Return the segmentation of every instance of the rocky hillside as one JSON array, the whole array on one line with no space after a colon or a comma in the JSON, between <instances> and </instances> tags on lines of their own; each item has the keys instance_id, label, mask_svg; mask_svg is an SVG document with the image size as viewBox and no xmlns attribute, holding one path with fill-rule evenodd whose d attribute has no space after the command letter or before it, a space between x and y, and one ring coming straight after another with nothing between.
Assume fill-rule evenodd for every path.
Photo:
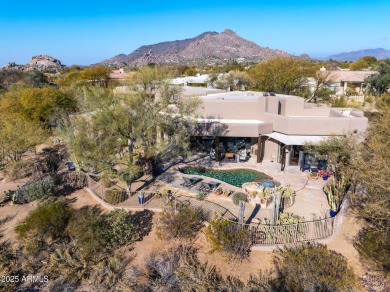
<instances>
[{"instance_id":1,"label":"rocky hillside","mask_svg":"<svg viewBox=\"0 0 390 292\"><path fill-rule=\"evenodd\" d=\"M4 68L5 69L18 69L27 71L36 70L42 71L57 72L63 67L60 60L58 60L50 56L44 55L39 55L37 56L33 56L30 62L25 65L20 65L13 62L8 63Z\"/></svg>"},{"instance_id":2,"label":"rocky hillside","mask_svg":"<svg viewBox=\"0 0 390 292\"><path fill-rule=\"evenodd\" d=\"M338 54L332 55L326 58L327 59L332 59L338 61L354 61L363 57L368 56L372 56L379 60L381 59L385 59L390 58L390 50L387 50L382 48L379 48L375 49L370 49L355 51L349 52L345 52Z\"/></svg>"},{"instance_id":3,"label":"rocky hillside","mask_svg":"<svg viewBox=\"0 0 390 292\"><path fill-rule=\"evenodd\" d=\"M290 56L287 52L280 50L276 50L260 46L239 36L234 32L230 30L226 30L221 33L213 32L206 32L194 38L173 41L143 46L128 55L121 54L109 59L102 61L100 64L119 67L139 65L143 65L151 62L156 63L190 64L209 63L219 63L227 60L250 61L258 61L262 59L268 59L277 56Z\"/></svg>"}]
</instances>

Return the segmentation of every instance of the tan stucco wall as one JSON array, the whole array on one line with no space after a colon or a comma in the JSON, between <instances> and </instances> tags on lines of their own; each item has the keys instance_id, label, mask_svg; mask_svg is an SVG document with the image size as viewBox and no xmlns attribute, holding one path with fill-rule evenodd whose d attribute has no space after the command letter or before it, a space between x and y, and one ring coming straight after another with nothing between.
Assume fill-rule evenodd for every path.
<instances>
[{"instance_id":1,"label":"tan stucco wall","mask_svg":"<svg viewBox=\"0 0 390 292\"><path fill-rule=\"evenodd\" d=\"M237 119L246 119L250 120L253 119L257 120L261 120L261 113L264 112L264 104L258 100L226 100L219 99L215 100L203 100L203 103L198 111L198 114L203 117L212 118Z\"/></svg>"},{"instance_id":2,"label":"tan stucco wall","mask_svg":"<svg viewBox=\"0 0 390 292\"><path fill-rule=\"evenodd\" d=\"M266 141L265 139L264 155L263 160L267 161L271 161L272 159L275 163L277 160L279 144L273 140L269 139L267 139Z\"/></svg>"},{"instance_id":3,"label":"tan stucco wall","mask_svg":"<svg viewBox=\"0 0 390 292\"><path fill-rule=\"evenodd\" d=\"M267 122L273 123L273 131L291 135L329 135L333 134L338 135L342 135L354 131L363 132L367 129L368 119L364 117L289 117L266 114L267 118L266 117Z\"/></svg>"},{"instance_id":4,"label":"tan stucco wall","mask_svg":"<svg viewBox=\"0 0 390 292\"><path fill-rule=\"evenodd\" d=\"M352 131L364 132L367 128L368 121L361 112L353 109L345 109L351 111L351 116L344 116L340 114L340 109L326 108L319 108L306 104L302 98L287 96L256 96L251 99L225 99L220 94L217 99L204 98L203 103L197 114L205 118L244 120L255 120L264 122L264 124L258 124L234 123L228 124L228 130L225 136L250 137L256 137L260 134L270 133L274 131L286 134L295 135L332 135L330 134L342 135ZM281 105L281 114L278 115L279 101ZM248 94L242 97L248 97L251 93Z\"/></svg>"}]
</instances>

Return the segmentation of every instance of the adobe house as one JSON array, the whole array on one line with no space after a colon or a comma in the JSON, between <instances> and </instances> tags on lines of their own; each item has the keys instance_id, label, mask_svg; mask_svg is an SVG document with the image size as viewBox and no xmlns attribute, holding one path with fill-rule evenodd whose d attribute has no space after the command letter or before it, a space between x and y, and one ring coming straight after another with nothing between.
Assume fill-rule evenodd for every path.
<instances>
[{"instance_id":1,"label":"adobe house","mask_svg":"<svg viewBox=\"0 0 390 292\"><path fill-rule=\"evenodd\" d=\"M365 81L366 78L373 74L378 73L375 71L360 71L338 70L330 71L330 74L328 78L330 80L334 83L328 87L334 91L337 96L346 95L364 95L366 90L367 83ZM326 68L321 68L322 72Z\"/></svg>"},{"instance_id":2,"label":"adobe house","mask_svg":"<svg viewBox=\"0 0 390 292\"><path fill-rule=\"evenodd\" d=\"M203 102L198 112L197 125L191 134L193 139L199 143L212 140L217 152L217 157L220 157L221 146L227 154L236 154L243 150L255 158L258 163L265 161L272 161L280 163L283 171L285 166L297 166L301 164L303 159L302 145L306 142L316 142L333 135L344 135L349 132L362 133L366 131L368 122L362 111L351 108L327 108L319 107L315 104L307 103L301 97L270 93L254 92L249 91L241 92L208 93L202 96L198 90L197 94Z\"/></svg>"}]
</instances>

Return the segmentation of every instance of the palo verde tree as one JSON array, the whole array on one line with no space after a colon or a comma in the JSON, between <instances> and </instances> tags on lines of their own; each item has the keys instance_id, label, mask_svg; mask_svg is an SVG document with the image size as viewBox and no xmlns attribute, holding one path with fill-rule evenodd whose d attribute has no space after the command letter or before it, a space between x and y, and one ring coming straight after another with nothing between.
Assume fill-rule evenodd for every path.
<instances>
[{"instance_id":1,"label":"palo verde tree","mask_svg":"<svg viewBox=\"0 0 390 292\"><path fill-rule=\"evenodd\" d=\"M100 170L114 170L128 182L132 181L137 175L142 167L148 165L147 169L154 174L158 173L160 160L184 154L187 148L189 138L187 134L190 123L189 117L193 115L199 103L198 99L182 99L178 89L170 86L165 82L166 78L157 69L146 67L135 74L127 93L116 94L99 86L84 87L79 90L79 94L84 113L73 116L67 128L68 137L71 153L78 162L86 166L92 166Z\"/></svg>"},{"instance_id":2,"label":"palo verde tree","mask_svg":"<svg viewBox=\"0 0 390 292\"><path fill-rule=\"evenodd\" d=\"M0 113L5 116L17 114L25 118L30 121L40 123L44 126L50 126L56 118L57 114L61 112L69 113L75 111L77 107L77 103L73 96L70 95L63 91L53 87L42 87L38 88L32 87L28 87L24 85L16 86L11 88L5 93L0 101Z\"/></svg>"},{"instance_id":3,"label":"palo verde tree","mask_svg":"<svg viewBox=\"0 0 390 292\"><path fill-rule=\"evenodd\" d=\"M248 72L253 80L253 84L255 88L261 91L277 92L283 94L294 94L303 96L307 85L307 77L314 76L315 69L311 63L305 60L301 60L290 57L277 57L269 60L260 62Z\"/></svg>"},{"instance_id":4,"label":"palo verde tree","mask_svg":"<svg viewBox=\"0 0 390 292\"><path fill-rule=\"evenodd\" d=\"M18 162L26 152L36 145L44 141L47 136L47 132L36 122L30 120L20 115L15 114L11 115L0 115L0 148L5 155L5 160L8 162Z\"/></svg>"}]
</instances>

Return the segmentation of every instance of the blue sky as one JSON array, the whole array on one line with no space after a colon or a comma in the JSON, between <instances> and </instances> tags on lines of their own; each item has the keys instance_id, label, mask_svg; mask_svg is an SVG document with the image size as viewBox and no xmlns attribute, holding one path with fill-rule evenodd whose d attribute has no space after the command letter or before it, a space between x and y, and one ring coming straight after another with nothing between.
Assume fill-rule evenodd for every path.
<instances>
[{"instance_id":1,"label":"blue sky","mask_svg":"<svg viewBox=\"0 0 390 292\"><path fill-rule=\"evenodd\" d=\"M33 55L47 54L59 59L66 65L78 64L85 65L98 62L121 53L128 54L142 45L193 37L206 31L214 31L221 32L227 28L231 29L241 36L262 46L284 50L296 55L307 53L313 57L320 57L347 51L382 47L390 50L390 1L386 0L305 1L292 0L264 1L260 0L254 1L205 1L201 0L193 1L147 1L113 0L109 1L93 0L70 0L16 1L2 0L0 8L0 68L10 61L22 64L27 63Z\"/></svg>"}]
</instances>

